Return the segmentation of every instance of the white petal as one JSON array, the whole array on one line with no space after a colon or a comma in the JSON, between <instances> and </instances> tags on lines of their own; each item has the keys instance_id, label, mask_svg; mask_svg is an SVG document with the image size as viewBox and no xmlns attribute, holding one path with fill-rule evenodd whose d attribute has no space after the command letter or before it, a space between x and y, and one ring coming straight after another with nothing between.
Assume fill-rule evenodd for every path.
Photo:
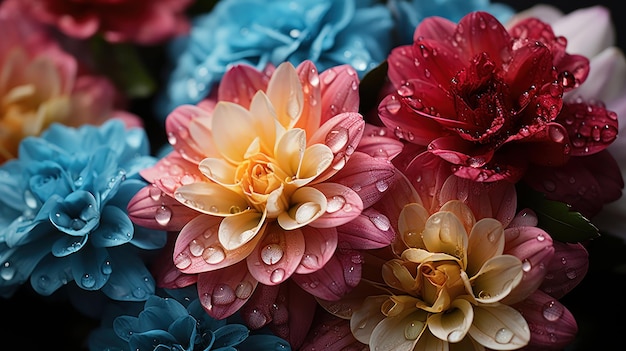
<instances>
[{"instance_id":1,"label":"white petal","mask_svg":"<svg viewBox=\"0 0 626 351\"><path fill-rule=\"evenodd\" d=\"M291 205L288 211L281 213L277 219L281 227L287 230L298 228L303 226L313 221L322 215L326 212L327 202L326 196L320 191L311 187L303 187L295 191L290 200Z\"/></svg>"},{"instance_id":2,"label":"white petal","mask_svg":"<svg viewBox=\"0 0 626 351\"><path fill-rule=\"evenodd\" d=\"M244 197L237 193L227 189L220 185L213 183L201 182L181 186L175 191L174 195L177 200L187 206L203 213L221 216L229 216L238 213L247 209L248 205Z\"/></svg>"},{"instance_id":3,"label":"white petal","mask_svg":"<svg viewBox=\"0 0 626 351\"><path fill-rule=\"evenodd\" d=\"M265 214L254 211L246 211L226 218L221 222L218 233L220 243L226 250L233 250L237 249L255 237L261 229L265 221Z\"/></svg>"},{"instance_id":4,"label":"white petal","mask_svg":"<svg viewBox=\"0 0 626 351\"><path fill-rule=\"evenodd\" d=\"M487 306L481 305L474 307L474 320L472 326L469 331L470 336L485 347L495 350L515 350L527 345L530 340L530 331L527 322L519 312L511 307L501 304Z\"/></svg>"},{"instance_id":5,"label":"white petal","mask_svg":"<svg viewBox=\"0 0 626 351\"><path fill-rule=\"evenodd\" d=\"M438 313L431 315L428 319L428 326L431 332L440 339L453 343L461 341L471 327L474 315L472 304L466 300L462 299L456 299L451 304L451 308L445 313Z\"/></svg>"},{"instance_id":6,"label":"white petal","mask_svg":"<svg viewBox=\"0 0 626 351\"><path fill-rule=\"evenodd\" d=\"M501 300L509 294L511 290L519 284L523 276L522 263L517 257L510 255L501 255L491 259L485 263L478 273L470 278L474 295L479 302L486 303L492 303Z\"/></svg>"},{"instance_id":7,"label":"white petal","mask_svg":"<svg viewBox=\"0 0 626 351\"><path fill-rule=\"evenodd\" d=\"M300 167L306 146L306 132L301 129L291 129L284 134L277 143L274 153L279 167L289 175L295 178Z\"/></svg>"},{"instance_id":8,"label":"white petal","mask_svg":"<svg viewBox=\"0 0 626 351\"><path fill-rule=\"evenodd\" d=\"M290 62L284 62L277 67L269 81L267 90L267 94L275 109L276 113L276 117L280 124L287 129L291 129L296 124L300 117L303 109L304 96L301 83L295 67Z\"/></svg>"},{"instance_id":9,"label":"white petal","mask_svg":"<svg viewBox=\"0 0 626 351\"><path fill-rule=\"evenodd\" d=\"M412 203L405 206L400 213L398 224L399 233L407 246L413 248L425 248L421 235L421 234L430 215L426 209L421 205L416 203Z\"/></svg>"},{"instance_id":10,"label":"white petal","mask_svg":"<svg viewBox=\"0 0 626 351\"><path fill-rule=\"evenodd\" d=\"M466 270L470 276L476 274L486 261L493 257L501 255L504 249L505 242L504 229L499 221L492 218L483 218L474 225L469 236L468 249L468 264Z\"/></svg>"}]
</instances>

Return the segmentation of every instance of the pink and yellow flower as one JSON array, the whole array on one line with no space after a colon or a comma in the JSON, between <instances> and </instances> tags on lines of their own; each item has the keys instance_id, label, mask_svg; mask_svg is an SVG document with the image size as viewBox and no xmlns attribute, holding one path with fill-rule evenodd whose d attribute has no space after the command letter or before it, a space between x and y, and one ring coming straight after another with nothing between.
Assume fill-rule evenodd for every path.
<instances>
[{"instance_id":1,"label":"pink and yellow flower","mask_svg":"<svg viewBox=\"0 0 626 351\"><path fill-rule=\"evenodd\" d=\"M0 25L3 29L3 38L0 44L0 94L2 101L0 108L0 163L16 157L19 143L25 136L37 136L52 123L56 122L71 126L79 126L83 124L100 124L112 117L119 117L134 125L140 124L139 119L130 113L118 111L116 106L118 94L114 86L106 77L91 74L81 71L76 58L62 49L43 27L27 17L12 2L4 2L0 8Z\"/></svg>"},{"instance_id":2,"label":"pink and yellow flower","mask_svg":"<svg viewBox=\"0 0 626 351\"><path fill-rule=\"evenodd\" d=\"M423 154L408 168L406 184L397 183L375 207L384 208L387 216L395 219L396 242L387 248L369 251L364 254L363 277L361 284L342 299L334 302L320 301L327 311L347 320L356 339L376 350L416 350L439 349L470 350L511 350L525 347L552 350L557 350L569 344L577 332L575 317L557 300L574 287L585 275L588 265L586 250L579 245L554 242L548 233L537 227L537 218L531 210L515 212L516 191L510 182L478 183L452 175L447 168L437 166L442 161L433 155ZM308 347L322 346L309 340ZM416 188L412 184L424 186Z\"/></svg>"},{"instance_id":3,"label":"pink and yellow flower","mask_svg":"<svg viewBox=\"0 0 626 351\"><path fill-rule=\"evenodd\" d=\"M564 103L563 95L582 84L588 75L589 61L584 56L567 53L565 39L555 35L549 25L534 18L524 19L508 30L491 15L483 12L473 12L462 18L458 24L436 17L427 18L416 28L413 44L395 48L388 58L388 75L395 91L385 97L378 107L382 122L409 143L427 147L427 151L447 161L458 176L476 181L520 181L530 167L555 167L564 165L573 158L593 154L605 149L617 136L617 116L602 105L579 101Z\"/></svg>"},{"instance_id":4,"label":"pink and yellow flower","mask_svg":"<svg viewBox=\"0 0 626 351\"><path fill-rule=\"evenodd\" d=\"M377 158L357 150L366 124L358 111L358 75L349 65L338 66L319 73L309 60L296 67L287 62L261 73L246 65L233 66L220 83L216 98L203 101L199 106L183 105L174 110L166 120L166 128L174 150L141 175L153 184L136 195L129 205L129 212L134 221L143 225L179 232L170 257L171 267L161 272L161 286L197 283L203 305L212 316L220 318L234 313L247 301L253 306L261 300L269 307L268 296L277 296L280 284L291 278L294 289L304 290L314 296L332 300L338 299L358 283L360 276L360 254L354 250L382 247L389 244L393 237L384 218L367 209L383 196L395 176L395 169L386 157ZM248 322L258 327L270 322L272 317L256 318L248 315ZM255 299L254 290L266 290Z\"/></svg>"}]
</instances>

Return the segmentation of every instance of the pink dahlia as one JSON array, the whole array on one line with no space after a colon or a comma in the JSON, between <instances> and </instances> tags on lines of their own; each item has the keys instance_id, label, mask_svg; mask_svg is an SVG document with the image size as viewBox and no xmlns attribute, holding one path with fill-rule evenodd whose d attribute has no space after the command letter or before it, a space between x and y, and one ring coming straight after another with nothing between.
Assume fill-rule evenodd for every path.
<instances>
[{"instance_id":1,"label":"pink dahlia","mask_svg":"<svg viewBox=\"0 0 626 351\"><path fill-rule=\"evenodd\" d=\"M79 126L85 124L100 124L112 117L122 117L128 124L135 125L141 124L138 117L118 109L119 94L113 84L106 77L94 75L80 68L76 57L63 50L42 25L25 16L13 2L5 1L0 7L0 25L3 29L3 37L0 43L0 86L0 96L3 102L0 106L0 163L16 157L20 141L27 136L37 136L52 123L59 123L71 126Z\"/></svg>"},{"instance_id":2,"label":"pink dahlia","mask_svg":"<svg viewBox=\"0 0 626 351\"><path fill-rule=\"evenodd\" d=\"M6 0L5 2L15 1L21 3L24 10L41 22L57 27L60 31L71 37L85 39L100 33L108 41L113 43L130 42L146 45L151 45L161 43L173 37L188 32L189 24L185 12L188 7L192 4L194 0L153 0L147 1L125 0L92 0L88 1L66 0L34 0L30 1L14 0Z\"/></svg>"},{"instance_id":3,"label":"pink dahlia","mask_svg":"<svg viewBox=\"0 0 626 351\"><path fill-rule=\"evenodd\" d=\"M157 275L161 286L179 286L196 282L203 306L212 317L223 318L232 314L248 302L243 314L250 326L256 328L271 323L276 327L286 323L285 317L289 316L291 333L279 332L280 337L289 337L293 344L300 343L311 322L312 314L301 313L296 319L297 311L309 311L316 306L314 297L336 300L349 291L360 279L360 249L378 248L389 244L393 237L385 217L370 208L386 191L395 177L395 169L386 157L374 157L356 149L365 129L365 122L359 112L358 77L354 69L347 65L334 67L319 74L312 62L306 60L296 68L288 62L262 73L247 65L236 65L227 72L219 86L216 98L203 101L198 106L184 105L174 110L166 119L166 128L173 151L141 174L152 183L132 199L128 208L132 221L145 226L179 232L169 256ZM273 316L273 306L286 306L280 316Z\"/></svg>"},{"instance_id":4,"label":"pink dahlia","mask_svg":"<svg viewBox=\"0 0 626 351\"><path fill-rule=\"evenodd\" d=\"M530 167L556 167L566 165L572 158L599 153L615 140L617 133L617 116L602 105L579 100L564 102L563 94L581 85L588 75L589 60L581 55L570 55L565 51L567 40L554 34L550 26L534 18L523 19L508 30L494 17L484 12L473 12L462 18L458 24L436 17L427 18L416 28L413 45L396 47L388 58L388 76L395 91L385 97L379 106L379 117L385 125L409 143L427 147L427 151L448 162L456 175L463 178L485 182L504 180L515 182L521 179Z\"/></svg>"},{"instance_id":5,"label":"pink dahlia","mask_svg":"<svg viewBox=\"0 0 626 351\"><path fill-rule=\"evenodd\" d=\"M412 165L405 183L397 182L376 205L390 220L398 238L390 247L365 252L361 283L338 301L320 301L327 311L347 321L355 338L373 350L424 350L428 349L491 350L535 349L559 350L571 343L578 329L574 316L557 300L577 285L586 273L588 265L587 253L582 246L558 243L537 226L537 219L532 211L525 209L515 212L516 194L513 184L508 182L478 183L450 174L448 168L436 167L441 160L431 154L422 154ZM324 344L339 345L343 344L326 334ZM306 345L311 349L324 346L309 338ZM337 330L346 327L335 320ZM420 183L425 186L416 190L412 185Z\"/></svg>"}]
</instances>

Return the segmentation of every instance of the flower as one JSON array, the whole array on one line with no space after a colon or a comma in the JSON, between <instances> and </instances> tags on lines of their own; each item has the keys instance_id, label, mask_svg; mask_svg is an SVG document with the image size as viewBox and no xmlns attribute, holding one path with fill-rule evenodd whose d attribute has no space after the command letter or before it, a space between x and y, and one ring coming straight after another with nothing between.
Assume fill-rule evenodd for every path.
<instances>
[{"instance_id":1,"label":"flower","mask_svg":"<svg viewBox=\"0 0 626 351\"><path fill-rule=\"evenodd\" d=\"M86 39L101 34L106 41L113 43L131 42L143 45L152 45L164 42L169 39L187 32L189 25L185 10L192 4L194 0L156 0L138 3L132 0L111 1L107 0L86 1L58 0L38 0L25 2L18 0L6 0L5 2L13 1L18 2L22 5L22 10L43 23L52 25L68 36L82 39Z\"/></svg>"},{"instance_id":2,"label":"flower","mask_svg":"<svg viewBox=\"0 0 626 351\"><path fill-rule=\"evenodd\" d=\"M219 88L217 101L207 99L199 106L186 105L175 109L165 122L173 151L141 174L152 184L137 194L128 206L129 214L136 224L179 232L170 260L182 274L197 274L199 294L208 313L217 318L231 315L245 303L266 305L268 293L258 295L261 303L252 295L258 285L277 286L290 278L310 294L332 300L340 297L358 281L358 255L353 249L385 246L392 240L385 227L375 227L376 213L362 212L383 195L394 175L394 168L387 158L376 158L355 150L364 131L364 120L358 112L358 77L354 69L346 65L331 68L319 74L311 61L305 61L296 68L288 61L266 74L246 65L234 66L224 77ZM344 226L353 225L361 229L360 235L342 235ZM171 278L161 284L174 284L178 273L172 272L163 275ZM160 221L163 211L172 222ZM266 317L261 324L271 322Z\"/></svg>"},{"instance_id":3,"label":"flower","mask_svg":"<svg viewBox=\"0 0 626 351\"><path fill-rule=\"evenodd\" d=\"M26 16L20 10L19 5L11 1L4 1L0 7L0 24L5 29L0 49L0 69L4 78L0 84L0 94L3 102L0 108L0 164L17 156L18 143L25 137L38 135L52 123L56 122L72 126L77 126L88 123L99 124L111 118L122 118L132 123L140 118L130 113L117 110L117 91L108 78L79 70L79 63L76 58L64 51L45 28Z\"/></svg>"},{"instance_id":4,"label":"flower","mask_svg":"<svg viewBox=\"0 0 626 351\"><path fill-rule=\"evenodd\" d=\"M398 184L377 204L389 218L398 218L393 230L397 233L397 241L389 247L365 252L363 272L364 278L357 287L339 301L321 303L330 313L347 320L356 339L375 350L405 350L456 347L465 350L499 349L504 350L518 349L526 346L557 350L572 342L578 328L573 315L557 300L580 282L587 269L586 251L580 246L572 247L555 242L547 232L537 226L537 218L532 210L523 209L514 216L516 195L513 185L507 182L491 183L476 183L450 174L446 167L423 167L432 162L442 162L433 155L423 154L407 173L407 179L422 179L412 183ZM572 276L579 274L575 282L567 278L563 270L569 270ZM425 183L423 187L413 190L413 184ZM430 185L440 184L433 193ZM322 346L312 341L307 346Z\"/></svg>"},{"instance_id":5,"label":"flower","mask_svg":"<svg viewBox=\"0 0 626 351\"><path fill-rule=\"evenodd\" d=\"M197 103L208 96L230 66L245 63L262 70L269 64L276 66L285 61L297 65L306 60L311 60L320 71L342 64L350 64L361 77L368 71L383 61L391 48L391 32L393 24L389 10L382 4L369 0L312 0L300 1L282 0L269 2L260 0L220 0L211 11L193 18L189 35L175 40L170 45L170 55L173 67L162 95L157 101L157 113L164 117L179 105Z\"/></svg>"},{"instance_id":6,"label":"flower","mask_svg":"<svg viewBox=\"0 0 626 351\"><path fill-rule=\"evenodd\" d=\"M101 327L92 331L88 337L89 350L159 350L163 349L178 350L242 350L292 350L287 342L273 335L258 333L251 335L249 330L245 325L229 320L216 320L207 315L200 303L194 289L182 289L178 290L164 290L163 297L156 295L150 296L136 315L129 315L128 305L112 306L113 312L103 319Z\"/></svg>"},{"instance_id":7,"label":"flower","mask_svg":"<svg viewBox=\"0 0 626 351\"><path fill-rule=\"evenodd\" d=\"M20 143L19 157L0 166L0 188L2 193L0 217L0 259L2 270L0 292L2 296L11 296L17 288L29 279L33 288L38 294L48 296L73 280L84 291L100 291L113 300L144 300L154 293L154 280L147 269L141 254L164 246L165 232L134 226L125 209L131 197L146 184L139 176L139 171L153 164L155 160L148 155L149 148L146 133L138 128L127 130L121 121L111 119L100 126L85 125L77 129L53 123L40 137L28 137Z\"/></svg>"},{"instance_id":8,"label":"flower","mask_svg":"<svg viewBox=\"0 0 626 351\"><path fill-rule=\"evenodd\" d=\"M395 91L385 97L379 106L379 115L384 124L410 143L427 147L427 151L445 159L459 176L477 181L507 180L515 183L524 177L529 168L562 166L574 158L598 153L614 141L617 134L617 116L598 104L563 102L563 94L581 85L588 74L588 61L584 56L566 54L564 41L554 35L550 27L537 19L529 19L514 26L508 31L490 13L474 12L462 18L458 25L441 18L433 17L425 19L416 30L414 44L395 48L388 58L388 74Z\"/></svg>"},{"instance_id":9,"label":"flower","mask_svg":"<svg viewBox=\"0 0 626 351\"><path fill-rule=\"evenodd\" d=\"M438 16L446 18L454 22L458 22L462 17L471 12L476 11L483 11L488 12L495 16L501 22L506 22L515 12L508 4L492 2L488 0L448 0L432 2L428 2L416 0L390 0L386 2L391 12L396 23L394 27L397 37L397 45L406 45L412 43L414 30L423 19L433 16Z\"/></svg>"}]
</instances>

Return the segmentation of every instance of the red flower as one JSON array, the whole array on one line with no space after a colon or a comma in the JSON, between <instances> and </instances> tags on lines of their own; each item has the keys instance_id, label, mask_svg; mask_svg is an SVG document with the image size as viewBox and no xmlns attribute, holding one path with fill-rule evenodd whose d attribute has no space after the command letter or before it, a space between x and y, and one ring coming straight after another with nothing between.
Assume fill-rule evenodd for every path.
<instances>
[{"instance_id":1,"label":"red flower","mask_svg":"<svg viewBox=\"0 0 626 351\"><path fill-rule=\"evenodd\" d=\"M477 181L507 180L513 182L519 181L531 165L553 167L565 165L573 156L589 155L603 150L615 139L617 132L617 116L601 106L593 106L580 102L564 105L563 93L581 85L587 77L590 62L584 56L566 54L566 38L554 36L550 26L536 19L528 19L518 23L509 31L491 15L483 12L474 12L464 17L457 25L443 18L433 17L425 19L414 32L414 44L395 48L388 58L388 77L396 90L384 98L379 106L379 114L383 123L408 142L427 147L427 151L447 161L457 176Z\"/></svg>"}]
</instances>

